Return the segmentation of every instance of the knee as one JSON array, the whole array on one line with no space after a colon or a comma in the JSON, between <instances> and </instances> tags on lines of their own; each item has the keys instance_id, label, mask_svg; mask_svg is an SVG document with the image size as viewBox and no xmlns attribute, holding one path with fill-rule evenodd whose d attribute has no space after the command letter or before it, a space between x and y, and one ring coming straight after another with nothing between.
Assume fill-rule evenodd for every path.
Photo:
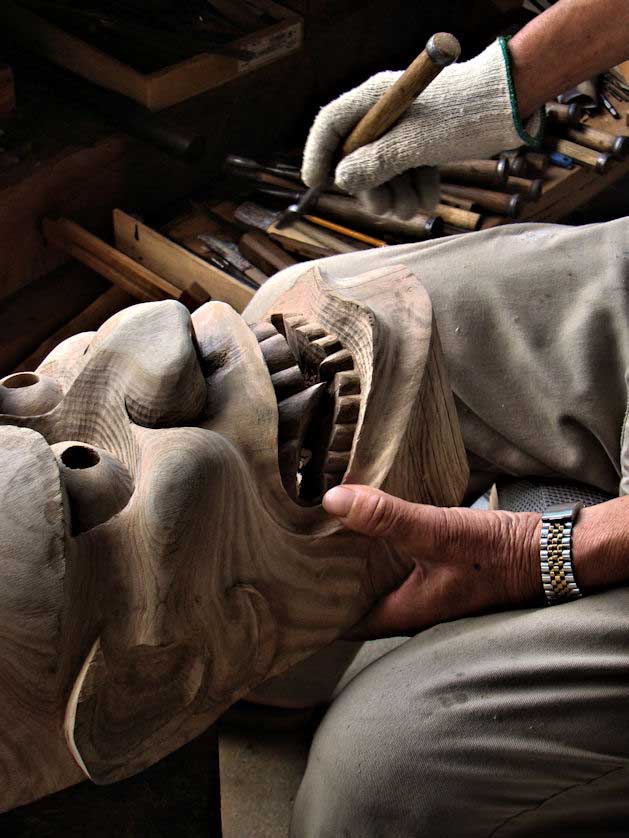
<instances>
[{"instance_id":1,"label":"knee","mask_svg":"<svg viewBox=\"0 0 629 838\"><path fill-rule=\"evenodd\" d=\"M313 741L306 770L296 801L291 834L293 838L414 838L418 835L463 838L472 834L468 809L476 793L475 779L486 777L487 769L477 747L488 721L473 703L469 684L450 657L422 655L424 639L407 642L366 668L350 682L331 706ZM475 761L483 763L471 772L468 765Z\"/></svg>"},{"instance_id":2,"label":"knee","mask_svg":"<svg viewBox=\"0 0 629 838\"><path fill-rule=\"evenodd\" d=\"M305 773L295 803L291 827L291 838L341 838L374 835L361 830L361 822L370 820L365 810L380 796L380 790L387 785L393 769L379 749L378 736L379 721L373 718L369 725L361 724L363 713L356 715L343 699L339 698L332 706L319 727L312 744Z\"/></svg>"},{"instance_id":3,"label":"knee","mask_svg":"<svg viewBox=\"0 0 629 838\"><path fill-rule=\"evenodd\" d=\"M417 835L418 823L432 818L434 809L431 790L436 786L431 774L430 752L437 735L429 720L418 726L409 717L408 696L396 696L387 690L375 687L371 679L358 676L333 703L321 724L312 743L307 766L296 800L292 819L291 838L373 838L381 836L407 838Z\"/></svg>"}]
</instances>

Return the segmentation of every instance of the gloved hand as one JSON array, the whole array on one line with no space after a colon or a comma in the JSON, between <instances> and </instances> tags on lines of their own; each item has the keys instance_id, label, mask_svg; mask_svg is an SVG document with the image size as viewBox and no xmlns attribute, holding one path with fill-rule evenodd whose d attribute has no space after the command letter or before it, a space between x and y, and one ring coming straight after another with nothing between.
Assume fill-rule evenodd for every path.
<instances>
[{"instance_id":1,"label":"gloved hand","mask_svg":"<svg viewBox=\"0 0 629 838\"><path fill-rule=\"evenodd\" d=\"M527 144L536 147L540 144L543 125L541 112L535 113L523 127L518 114L506 41L500 38L472 60L447 67L415 101L397 124L380 139L352 153L335 168L334 181L338 187L361 198L372 210L381 214L391 210L405 219L412 216L430 192L434 199L435 171L423 168L460 160L488 158L501 151ZM330 177L339 148L354 126L401 74L397 72L382 72L373 76L360 86L342 95L319 111L310 131L304 151L302 177L307 186L321 186Z\"/></svg>"}]
</instances>

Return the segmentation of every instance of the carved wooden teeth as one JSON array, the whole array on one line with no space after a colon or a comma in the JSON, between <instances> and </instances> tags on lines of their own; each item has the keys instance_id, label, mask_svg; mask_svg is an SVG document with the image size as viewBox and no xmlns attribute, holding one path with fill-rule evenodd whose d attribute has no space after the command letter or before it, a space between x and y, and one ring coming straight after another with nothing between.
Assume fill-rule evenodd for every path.
<instances>
[{"instance_id":1,"label":"carved wooden teeth","mask_svg":"<svg viewBox=\"0 0 629 838\"><path fill-rule=\"evenodd\" d=\"M276 334L260 342L260 348L268 369L271 374L275 373L293 366L295 366L295 358L290 349L285 339L282 335Z\"/></svg>"},{"instance_id":2,"label":"carved wooden teeth","mask_svg":"<svg viewBox=\"0 0 629 838\"><path fill-rule=\"evenodd\" d=\"M278 404L279 416L279 434L282 441L297 439L302 439L308 424L323 395L325 388L324 383L319 383L282 401Z\"/></svg>"},{"instance_id":3,"label":"carved wooden teeth","mask_svg":"<svg viewBox=\"0 0 629 838\"><path fill-rule=\"evenodd\" d=\"M278 403L279 420L278 437L280 442L278 456L281 478L286 490L291 497L295 498L298 490L297 480L303 443L309 425L318 408L325 393L326 384L318 383Z\"/></svg>"},{"instance_id":4,"label":"carved wooden teeth","mask_svg":"<svg viewBox=\"0 0 629 838\"><path fill-rule=\"evenodd\" d=\"M286 337L288 326L296 327L305 323L306 319L301 315L295 314L277 313L272 315L271 316L271 322L278 332Z\"/></svg>"},{"instance_id":5,"label":"carved wooden teeth","mask_svg":"<svg viewBox=\"0 0 629 838\"><path fill-rule=\"evenodd\" d=\"M259 343L279 333L273 324L265 321L262 321L251 326L251 328Z\"/></svg>"},{"instance_id":6,"label":"carved wooden teeth","mask_svg":"<svg viewBox=\"0 0 629 838\"><path fill-rule=\"evenodd\" d=\"M306 321L302 315L278 315L271 318L273 323L260 323L252 327L270 372L278 403L279 416L278 439L278 455L281 477L287 492L294 498L317 500L318 494L341 483L349 465L360 408L360 380L350 352L344 348L336 335L328 334L320 324ZM309 442L315 445L307 463L304 458L304 445ZM308 388L307 381L318 381ZM319 425L315 428L313 419L318 419Z\"/></svg>"},{"instance_id":7,"label":"carved wooden teeth","mask_svg":"<svg viewBox=\"0 0 629 838\"><path fill-rule=\"evenodd\" d=\"M346 371L353 369L353 359L351 353L345 349L341 349L329 355L319 364L319 374L322 381L331 381L339 372Z\"/></svg>"},{"instance_id":8,"label":"carved wooden teeth","mask_svg":"<svg viewBox=\"0 0 629 838\"><path fill-rule=\"evenodd\" d=\"M327 336L325 330L319 324L311 323L307 323L303 325L293 326L294 330L302 337L309 342L326 337Z\"/></svg>"},{"instance_id":9,"label":"carved wooden teeth","mask_svg":"<svg viewBox=\"0 0 629 838\"><path fill-rule=\"evenodd\" d=\"M319 351L318 353L322 359L342 349L342 345L339 340L335 335L327 334L311 341L308 348L311 351Z\"/></svg>"},{"instance_id":10,"label":"carved wooden teeth","mask_svg":"<svg viewBox=\"0 0 629 838\"><path fill-rule=\"evenodd\" d=\"M334 451L328 451L324 463L323 471L327 474L345 474L349 465L351 451L338 452Z\"/></svg>"},{"instance_id":11,"label":"carved wooden teeth","mask_svg":"<svg viewBox=\"0 0 629 838\"><path fill-rule=\"evenodd\" d=\"M332 429L328 450L338 452L351 451L356 427L355 423L346 425L335 425Z\"/></svg>"},{"instance_id":12,"label":"carved wooden teeth","mask_svg":"<svg viewBox=\"0 0 629 838\"><path fill-rule=\"evenodd\" d=\"M306 342L299 337L301 333L300 328L296 330L298 345L299 358L302 365L309 369L315 371L319 370L321 364L326 358L342 350L342 346L338 338L334 335L325 335L319 338Z\"/></svg>"},{"instance_id":13,"label":"carved wooden teeth","mask_svg":"<svg viewBox=\"0 0 629 838\"><path fill-rule=\"evenodd\" d=\"M360 395L352 395L348 396L342 396L337 399L335 403L335 409L333 423L341 425L348 424L355 424L358 419L360 407Z\"/></svg>"},{"instance_id":14,"label":"carved wooden teeth","mask_svg":"<svg viewBox=\"0 0 629 838\"><path fill-rule=\"evenodd\" d=\"M284 318L283 323L286 339L302 370L312 372L319 365L312 360L309 350L311 342L327 337L327 333L319 324L303 322L303 319L289 316ZM322 351L320 360L327 354Z\"/></svg>"},{"instance_id":15,"label":"carved wooden teeth","mask_svg":"<svg viewBox=\"0 0 629 838\"><path fill-rule=\"evenodd\" d=\"M261 322L251 327L258 340L262 354L268 369L278 402L306 389L306 383L286 340L271 323Z\"/></svg>"},{"instance_id":16,"label":"carved wooden teeth","mask_svg":"<svg viewBox=\"0 0 629 838\"><path fill-rule=\"evenodd\" d=\"M335 373L333 381L334 397L334 407L333 422L328 447L323 464L322 487L323 493L341 483L349 467L351 455L360 407L360 380L357 374L352 370L342 370Z\"/></svg>"},{"instance_id":17,"label":"carved wooden teeth","mask_svg":"<svg viewBox=\"0 0 629 838\"><path fill-rule=\"evenodd\" d=\"M274 387L277 401L279 402L297 393L306 389L306 383L303 375L298 366L294 366L287 369L282 370L276 373L271 376L271 381Z\"/></svg>"},{"instance_id":18,"label":"carved wooden teeth","mask_svg":"<svg viewBox=\"0 0 629 838\"><path fill-rule=\"evenodd\" d=\"M358 395L361 389L360 384L360 379L357 373L349 371L340 371L335 375L334 382L334 394L337 399L341 396Z\"/></svg>"}]
</instances>

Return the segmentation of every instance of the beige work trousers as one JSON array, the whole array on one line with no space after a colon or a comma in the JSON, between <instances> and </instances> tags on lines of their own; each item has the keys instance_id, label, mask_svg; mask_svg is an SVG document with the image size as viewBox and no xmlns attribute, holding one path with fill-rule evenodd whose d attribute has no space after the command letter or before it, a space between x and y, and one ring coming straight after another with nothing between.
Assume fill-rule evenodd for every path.
<instances>
[{"instance_id":1,"label":"beige work trousers","mask_svg":"<svg viewBox=\"0 0 629 838\"><path fill-rule=\"evenodd\" d=\"M502 836L629 836L629 588L622 588L565 605L458 620L387 645L366 643L358 656L373 661L341 676L333 701L315 737L294 810L292 838L482 838ZM629 218L580 228L527 224L429 242L339 256L318 262L322 272L342 289L344 279L386 264L405 264L423 281L432 299L472 470L471 487L479 490L498 475L559 476L591 484L611 494L629 494L629 434L627 409L629 385ZM325 679L326 652L317 656L317 672L311 683L315 701L333 690L344 661L354 656L342 645L329 653L329 681ZM301 265L280 273L259 292L245 314L251 322L304 271ZM308 689L308 665L288 685L298 693Z\"/></svg>"}]
</instances>

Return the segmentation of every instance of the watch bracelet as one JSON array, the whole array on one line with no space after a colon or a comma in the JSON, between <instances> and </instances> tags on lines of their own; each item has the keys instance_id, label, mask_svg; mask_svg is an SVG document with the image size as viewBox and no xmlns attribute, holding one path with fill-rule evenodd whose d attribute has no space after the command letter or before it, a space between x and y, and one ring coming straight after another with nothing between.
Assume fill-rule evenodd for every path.
<instances>
[{"instance_id":1,"label":"watch bracelet","mask_svg":"<svg viewBox=\"0 0 629 838\"><path fill-rule=\"evenodd\" d=\"M547 604L554 605L581 598L582 594L575 579L572 564L572 538L573 522L569 520L558 520L550 521L542 519L542 526L540 538L540 557L542 581Z\"/></svg>"}]
</instances>

